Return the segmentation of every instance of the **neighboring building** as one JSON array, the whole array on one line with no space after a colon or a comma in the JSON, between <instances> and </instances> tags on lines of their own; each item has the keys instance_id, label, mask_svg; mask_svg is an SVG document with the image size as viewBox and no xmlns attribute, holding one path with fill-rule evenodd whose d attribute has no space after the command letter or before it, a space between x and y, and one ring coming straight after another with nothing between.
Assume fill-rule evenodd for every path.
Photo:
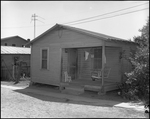
<instances>
[{"instance_id":1,"label":"neighboring building","mask_svg":"<svg viewBox=\"0 0 150 119\"><path fill-rule=\"evenodd\" d=\"M30 55L31 53L30 48L17 47L7 46L1 46L1 80L12 80L14 78L13 73L13 69L14 63L16 61L14 61L16 57L19 61L21 61L25 62L26 65L24 67L26 75L30 75Z\"/></svg>"},{"instance_id":2,"label":"neighboring building","mask_svg":"<svg viewBox=\"0 0 150 119\"><path fill-rule=\"evenodd\" d=\"M26 45L31 45L31 80L34 82L53 85L62 87L66 87L74 85L83 87L84 90L88 90L99 91L103 87L104 90L107 91L116 89L117 84L123 81L124 73L131 71L131 66L129 62L122 56L126 55L128 58L130 51L130 49L134 50L136 49L136 45L134 42L121 39L114 37L81 29L64 25L57 24L33 40ZM102 81L97 80L92 82L91 76L91 72L97 70L105 69L105 67L109 67L111 69L107 78L104 77L104 70L101 72L103 76ZM70 82L65 82L66 77L65 72L71 77L72 81Z\"/></svg>"},{"instance_id":3,"label":"neighboring building","mask_svg":"<svg viewBox=\"0 0 150 119\"><path fill-rule=\"evenodd\" d=\"M1 41L1 46L11 46L20 47L24 47L26 43L30 42L30 39L26 40L22 38L19 36L11 36L13 37L2 38Z\"/></svg>"}]
</instances>

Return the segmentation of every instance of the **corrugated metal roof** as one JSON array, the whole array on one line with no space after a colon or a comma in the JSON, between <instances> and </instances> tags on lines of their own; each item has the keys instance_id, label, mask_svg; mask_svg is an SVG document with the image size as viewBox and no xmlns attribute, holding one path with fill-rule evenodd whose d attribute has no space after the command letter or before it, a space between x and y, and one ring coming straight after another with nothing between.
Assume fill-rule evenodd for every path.
<instances>
[{"instance_id":1,"label":"corrugated metal roof","mask_svg":"<svg viewBox=\"0 0 150 119\"><path fill-rule=\"evenodd\" d=\"M5 46L1 46L1 54L31 54L31 49L29 48L19 47Z\"/></svg>"}]
</instances>

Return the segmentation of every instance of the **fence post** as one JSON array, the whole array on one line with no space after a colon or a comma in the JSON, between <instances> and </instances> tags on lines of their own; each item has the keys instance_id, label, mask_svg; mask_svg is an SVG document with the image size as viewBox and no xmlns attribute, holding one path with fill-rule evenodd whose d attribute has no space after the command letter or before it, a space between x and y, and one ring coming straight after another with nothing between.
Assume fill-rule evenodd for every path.
<instances>
[{"instance_id":1,"label":"fence post","mask_svg":"<svg viewBox=\"0 0 150 119\"><path fill-rule=\"evenodd\" d=\"M14 75L15 71L14 70L14 64L13 67L12 74L13 78L15 78Z\"/></svg>"}]
</instances>

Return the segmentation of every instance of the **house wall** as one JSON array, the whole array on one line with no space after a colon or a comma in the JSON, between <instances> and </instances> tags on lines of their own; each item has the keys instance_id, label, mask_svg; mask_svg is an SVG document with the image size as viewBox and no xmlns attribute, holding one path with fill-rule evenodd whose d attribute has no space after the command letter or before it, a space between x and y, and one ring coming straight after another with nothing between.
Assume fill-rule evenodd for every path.
<instances>
[{"instance_id":1,"label":"house wall","mask_svg":"<svg viewBox=\"0 0 150 119\"><path fill-rule=\"evenodd\" d=\"M102 46L103 42L100 38L94 37L77 32L76 32L69 30L64 29L62 30L54 30L47 34L43 36L38 40L32 44L31 58L32 62L31 65L32 81L35 82L47 84L59 85L62 78L62 80L64 79L64 75L63 73L66 69L67 71L67 53L65 53L64 48L85 48L89 47ZM47 70L42 70L40 67L41 62L40 49L46 47L50 48L49 49L49 69ZM115 50L109 49L111 50L106 50L106 55L108 58L108 62L111 62L112 67L114 68L111 70L115 72L118 73L115 68L116 68L113 60L112 59L113 56L118 57L118 52L119 54L120 49ZM106 45L107 46L122 47L126 45L123 43L107 42ZM114 78L112 79L117 79L118 77L113 74L115 73L112 72L110 76ZM78 55L81 55L82 53L83 52L79 50ZM82 64L82 67L86 67L84 63L80 63ZM120 64L116 64L117 66ZM61 66L63 67L61 70ZM81 59L78 60L82 60L82 57ZM86 62L90 62L90 59L89 61ZM116 62L118 60L117 58ZM89 63L88 63L89 65L91 64ZM90 74L89 72L88 76Z\"/></svg>"},{"instance_id":2,"label":"house wall","mask_svg":"<svg viewBox=\"0 0 150 119\"><path fill-rule=\"evenodd\" d=\"M5 43L7 43L7 46L12 46L13 43L14 45L15 43L16 47L21 47L27 43L27 41L23 40L24 39L17 37L12 38L3 40L1 40L1 46L5 46ZM29 46L28 45L28 47L29 47Z\"/></svg>"},{"instance_id":3,"label":"house wall","mask_svg":"<svg viewBox=\"0 0 150 119\"><path fill-rule=\"evenodd\" d=\"M65 81L65 77L64 72L67 71L68 71L68 53L64 51L66 50L64 49L62 49L62 65L61 63L62 69L62 76L61 74L62 78L62 81Z\"/></svg>"},{"instance_id":4,"label":"house wall","mask_svg":"<svg viewBox=\"0 0 150 119\"><path fill-rule=\"evenodd\" d=\"M90 57L91 51L90 52L91 48L85 48L83 49L79 49L78 52L78 75L79 77L78 78L82 80L91 80L91 76L92 66L92 58ZM84 57L85 53L84 55L85 51L89 53L87 60L86 58L85 60L85 55Z\"/></svg>"},{"instance_id":5,"label":"house wall","mask_svg":"<svg viewBox=\"0 0 150 119\"><path fill-rule=\"evenodd\" d=\"M32 81L35 82L47 84L59 85L61 77L61 76L64 77L64 76L63 72L61 75L61 55L63 55L65 53L61 50L64 48L69 48L84 47L88 47L92 45L102 45L102 41L98 39L87 36L80 33L77 33L72 31L64 30L60 32L61 31L54 30L56 31L52 31L51 33L44 36L39 40L32 45L31 49L31 61L32 59L31 67L31 71ZM40 62L41 64L40 58L41 60L40 53L40 49L45 47L48 47L49 49L49 70L42 70L40 67ZM64 60L63 58L64 63L66 63L67 61L67 56ZM90 44L91 39L93 39L93 40ZM62 70L66 70L66 67L65 69ZM62 64L64 65L66 64Z\"/></svg>"},{"instance_id":6,"label":"house wall","mask_svg":"<svg viewBox=\"0 0 150 119\"><path fill-rule=\"evenodd\" d=\"M136 44L124 43L120 43L110 42L106 42L106 46L114 46L118 45L116 46L122 48L120 49L120 53L123 53L123 55L121 59L120 58L121 65L120 63L121 67L120 70L121 76L121 80L122 82L126 80L125 72L126 74L126 72L130 72L132 69L131 63L130 63L128 59L130 56L131 49L132 50L136 51L137 45Z\"/></svg>"},{"instance_id":7,"label":"house wall","mask_svg":"<svg viewBox=\"0 0 150 119\"><path fill-rule=\"evenodd\" d=\"M30 66L30 55L26 54L22 55L18 54L4 54L2 55L1 53L1 74L2 72L1 77L4 79L12 79L13 66L14 62L14 57L19 57L19 59L27 63L28 66ZM4 61L2 61L3 58Z\"/></svg>"},{"instance_id":8,"label":"house wall","mask_svg":"<svg viewBox=\"0 0 150 119\"><path fill-rule=\"evenodd\" d=\"M111 68L110 71L109 77L106 79L104 80L109 80L111 82L120 82L121 80L121 61L119 57L121 49L120 47L106 47L106 67L110 67Z\"/></svg>"},{"instance_id":9,"label":"house wall","mask_svg":"<svg viewBox=\"0 0 150 119\"><path fill-rule=\"evenodd\" d=\"M135 45L127 46L127 45L123 47L122 50L122 51L126 52L124 53L124 57L121 59L122 65L121 64L122 67L121 72L122 70L122 81L125 81L126 79L125 73L128 73L132 71L132 67L131 64L128 59L130 57L130 53L131 49L135 51L136 50L136 46Z\"/></svg>"},{"instance_id":10,"label":"house wall","mask_svg":"<svg viewBox=\"0 0 150 119\"><path fill-rule=\"evenodd\" d=\"M32 45L31 61L32 61L31 66L31 74L32 72L31 77L32 75L31 80L34 82L48 84L59 85L60 77L60 72L61 68L60 70L61 64L61 49L58 47L49 46L49 43L44 44L44 43L42 44L37 44L33 46ZM41 69L41 57L40 53L41 48L44 48L45 47L49 48L49 65L47 70Z\"/></svg>"}]
</instances>

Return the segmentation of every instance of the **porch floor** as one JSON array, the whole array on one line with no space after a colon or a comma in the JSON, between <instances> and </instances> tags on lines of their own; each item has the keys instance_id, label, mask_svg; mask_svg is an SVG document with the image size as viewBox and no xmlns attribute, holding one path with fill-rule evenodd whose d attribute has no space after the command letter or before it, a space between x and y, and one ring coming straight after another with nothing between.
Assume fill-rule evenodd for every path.
<instances>
[{"instance_id":1,"label":"porch floor","mask_svg":"<svg viewBox=\"0 0 150 119\"><path fill-rule=\"evenodd\" d=\"M86 85L97 86L101 86L102 84L103 83L99 80L94 81L90 80L87 80L78 79L74 80L71 80L73 81L68 84L74 85L85 86ZM112 85L113 84L117 84L114 82L104 81L104 86Z\"/></svg>"},{"instance_id":2,"label":"porch floor","mask_svg":"<svg viewBox=\"0 0 150 119\"><path fill-rule=\"evenodd\" d=\"M77 79L75 80L70 81L72 82L66 83L61 83L62 86L65 87L83 88L84 90L97 91L101 90L102 86L102 85L101 81L97 80L95 81L89 80ZM117 89L117 83L115 82L104 81L104 87L106 92L109 91Z\"/></svg>"}]
</instances>

